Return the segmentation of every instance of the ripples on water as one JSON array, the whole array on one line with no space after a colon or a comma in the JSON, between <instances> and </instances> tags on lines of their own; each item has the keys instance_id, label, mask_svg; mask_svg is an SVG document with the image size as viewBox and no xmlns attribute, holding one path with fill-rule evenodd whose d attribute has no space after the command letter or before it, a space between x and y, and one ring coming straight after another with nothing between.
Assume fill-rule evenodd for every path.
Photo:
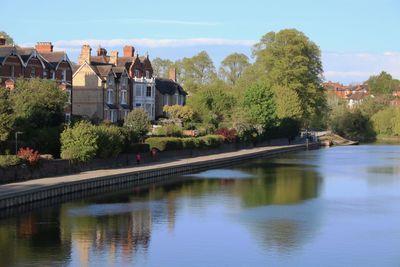
<instances>
[{"instance_id":1,"label":"ripples on water","mask_svg":"<svg viewBox=\"0 0 400 267\"><path fill-rule=\"evenodd\" d=\"M120 191L66 203L0 220L0 266L380 266L400 266L400 193L399 186L400 146L370 145L354 147L344 147L288 154L276 159L263 159L245 162L241 165L174 178L169 183L147 187L130 187Z\"/></svg>"}]
</instances>

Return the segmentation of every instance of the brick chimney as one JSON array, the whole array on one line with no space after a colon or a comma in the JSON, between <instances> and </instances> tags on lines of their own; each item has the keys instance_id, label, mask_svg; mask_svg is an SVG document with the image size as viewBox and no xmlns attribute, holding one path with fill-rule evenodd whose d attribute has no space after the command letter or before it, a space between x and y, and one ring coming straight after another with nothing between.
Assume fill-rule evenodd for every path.
<instances>
[{"instance_id":1,"label":"brick chimney","mask_svg":"<svg viewBox=\"0 0 400 267\"><path fill-rule=\"evenodd\" d=\"M115 65L116 67L118 64L118 53L119 55L118 51L111 51L110 55L110 59L109 61L110 63Z\"/></svg>"},{"instance_id":2,"label":"brick chimney","mask_svg":"<svg viewBox=\"0 0 400 267\"><path fill-rule=\"evenodd\" d=\"M99 46L99 48L97 50L97 56L105 56L107 55L107 51L106 49Z\"/></svg>"},{"instance_id":3,"label":"brick chimney","mask_svg":"<svg viewBox=\"0 0 400 267\"><path fill-rule=\"evenodd\" d=\"M134 56L135 48L132 46L127 46L129 45L125 46L124 45L123 51L124 57L132 57Z\"/></svg>"},{"instance_id":4,"label":"brick chimney","mask_svg":"<svg viewBox=\"0 0 400 267\"><path fill-rule=\"evenodd\" d=\"M90 64L91 62L91 50L92 50L90 46L86 44L84 45L83 45L81 49L81 53L78 60L78 64L80 65L84 64L85 61Z\"/></svg>"},{"instance_id":5,"label":"brick chimney","mask_svg":"<svg viewBox=\"0 0 400 267\"><path fill-rule=\"evenodd\" d=\"M37 52L42 53L52 53L53 51L53 46L51 42L37 42L36 47L35 45L35 50L36 48Z\"/></svg>"},{"instance_id":6,"label":"brick chimney","mask_svg":"<svg viewBox=\"0 0 400 267\"><path fill-rule=\"evenodd\" d=\"M177 79L176 68L170 68L169 71L169 79L170 79L176 82Z\"/></svg>"},{"instance_id":7,"label":"brick chimney","mask_svg":"<svg viewBox=\"0 0 400 267\"><path fill-rule=\"evenodd\" d=\"M6 38L5 37L1 35L0 38L0 46L4 46L6 43Z\"/></svg>"}]
</instances>

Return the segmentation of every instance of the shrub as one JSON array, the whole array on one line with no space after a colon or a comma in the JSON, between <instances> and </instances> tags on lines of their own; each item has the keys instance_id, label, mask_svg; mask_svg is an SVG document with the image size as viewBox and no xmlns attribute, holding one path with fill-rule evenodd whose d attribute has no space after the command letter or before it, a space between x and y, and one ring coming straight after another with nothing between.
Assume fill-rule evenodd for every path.
<instances>
[{"instance_id":1,"label":"shrub","mask_svg":"<svg viewBox=\"0 0 400 267\"><path fill-rule=\"evenodd\" d=\"M40 158L40 156L39 152L27 147L28 148L20 148L18 152L17 151L17 156L24 161L25 161L31 165L35 165L39 162Z\"/></svg>"},{"instance_id":2,"label":"shrub","mask_svg":"<svg viewBox=\"0 0 400 267\"><path fill-rule=\"evenodd\" d=\"M198 139L194 138L182 138L182 148L187 149L191 149L196 148L196 147L198 143L198 142L195 141Z\"/></svg>"},{"instance_id":3,"label":"shrub","mask_svg":"<svg viewBox=\"0 0 400 267\"><path fill-rule=\"evenodd\" d=\"M5 168L10 166L14 166L18 165L22 163L22 160L18 157L14 155L0 155L0 167Z\"/></svg>"},{"instance_id":4,"label":"shrub","mask_svg":"<svg viewBox=\"0 0 400 267\"><path fill-rule=\"evenodd\" d=\"M220 135L208 135L206 136L200 137L197 139L205 141L204 142L205 147L210 148L214 148L218 147L222 144L224 143L224 137Z\"/></svg>"},{"instance_id":5,"label":"shrub","mask_svg":"<svg viewBox=\"0 0 400 267\"><path fill-rule=\"evenodd\" d=\"M160 136L164 136L181 137L182 135L182 127L180 127L174 124L168 124L161 127L156 128L154 131L155 131L155 135Z\"/></svg>"},{"instance_id":6,"label":"shrub","mask_svg":"<svg viewBox=\"0 0 400 267\"><path fill-rule=\"evenodd\" d=\"M98 150L97 143L98 136L97 136L95 127L90 123L86 121L81 121L74 125L73 127L69 127L64 130L61 135L61 157L64 159L74 160L84 162L88 161L95 157L97 150Z\"/></svg>"},{"instance_id":7,"label":"shrub","mask_svg":"<svg viewBox=\"0 0 400 267\"><path fill-rule=\"evenodd\" d=\"M103 124L94 128L98 137L97 140L97 145L98 149L96 155L101 158L109 158L118 156L121 152L123 148L124 141L124 137L119 127L112 125L107 125Z\"/></svg>"},{"instance_id":8,"label":"shrub","mask_svg":"<svg viewBox=\"0 0 400 267\"><path fill-rule=\"evenodd\" d=\"M146 143L150 145L150 148L155 148L159 150L160 151L164 151L177 149L182 148L182 141L180 138L170 137L153 137L146 139Z\"/></svg>"},{"instance_id":9,"label":"shrub","mask_svg":"<svg viewBox=\"0 0 400 267\"><path fill-rule=\"evenodd\" d=\"M124 123L124 127L126 127L130 133L132 138L133 137L137 139L136 141L141 140L149 131L151 127L149 117L145 110L141 108L137 108L130 112L125 119Z\"/></svg>"},{"instance_id":10,"label":"shrub","mask_svg":"<svg viewBox=\"0 0 400 267\"><path fill-rule=\"evenodd\" d=\"M235 142L236 141L238 136L237 133L236 129L220 128L215 133L216 135L220 135L223 136L225 141L231 143Z\"/></svg>"}]
</instances>

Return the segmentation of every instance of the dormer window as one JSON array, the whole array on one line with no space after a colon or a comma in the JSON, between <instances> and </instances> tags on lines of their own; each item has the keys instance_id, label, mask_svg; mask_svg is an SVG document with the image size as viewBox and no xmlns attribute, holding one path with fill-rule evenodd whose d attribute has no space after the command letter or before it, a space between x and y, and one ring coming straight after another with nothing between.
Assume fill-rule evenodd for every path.
<instances>
[{"instance_id":1,"label":"dormer window","mask_svg":"<svg viewBox=\"0 0 400 267\"><path fill-rule=\"evenodd\" d=\"M10 67L10 75L13 79L15 76L15 67L16 66L12 65Z\"/></svg>"},{"instance_id":2,"label":"dormer window","mask_svg":"<svg viewBox=\"0 0 400 267\"><path fill-rule=\"evenodd\" d=\"M66 69L62 70L61 75L61 80L65 82L66 80L66 70L64 70Z\"/></svg>"},{"instance_id":3,"label":"dormer window","mask_svg":"<svg viewBox=\"0 0 400 267\"><path fill-rule=\"evenodd\" d=\"M138 78L139 76L139 71L140 70L136 69L134 71L134 76Z\"/></svg>"},{"instance_id":4,"label":"dormer window","mask_svg":"<svg viewBox=\"0 0 400 267\"><path fill-rule=\"evenodd\" d=\"M48 73L47 69L44 69L43 72L43 78L47 78Z\"/></svg>"},{"instance_id":5,"label":"dormer window","mask_svg":"<svg viewBox=\"0 0 400 267\"><path fill-rule=\"evenodd\" d=\"M108 78L108 84L111 86L113 83L112 78L110 75Z\"/></svg>"},{"instance_id":6,"label":"dormer window","mask_svg":"<svg viewBox=\"0 0 400 267\"><path fill-rule=\"evenodd\" d=\"M150 79L150 71L146 70L146 78L149 79Z\"/></svg>"},{"instance_id":7,"label":"dormer window","mask_svg":"<svg viewBox=\"0 0 400 267\"><path fill-rule=\"evenodd\" d=\"M126 103L127 105L127 92L126 90L122 90L121 93L121 104L125 105Z\"/></svg>"}]
</instances>

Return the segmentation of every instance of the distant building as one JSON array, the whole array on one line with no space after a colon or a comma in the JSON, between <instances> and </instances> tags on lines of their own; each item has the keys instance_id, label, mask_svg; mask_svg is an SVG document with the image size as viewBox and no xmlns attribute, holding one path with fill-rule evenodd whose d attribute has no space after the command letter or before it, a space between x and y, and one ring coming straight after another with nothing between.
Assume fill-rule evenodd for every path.
<instances>
[{"instance_id":1,"label":"distant building","mask_svg":"<svg viewBox=\"0 0 400 267\"><path fill-rule=\"evenodd\" d=\"M334 92L337 96L346 101L349 108L352 108L362 103L362 102L366 97L370 96L369 93L368 85L366 84L348 85L346 86L339 83L331 82L327 82L322 84L325 89L329 92Z\"/></svg>"},{"instance_id":2,"label":"distant building","mask_svg":"<svg viewBox=\"0 0 400 267\"><path fill-rule=\"evenodd\" d=\"M163 115L162 110L163 105L180 104L184 105L185 101L184 97L186 94L182 88L176 81L176 77L172 80L164 79L160 79L153 77L153 69L148 54L144 56L139 56L135 51L134 47L126 45L123 49L123 54L122 58L117 51L113 51L108 55L106 48L99 47L95 56L91 55L91 49L89 45L83 45L81 51L78 62L78 66L73 75L74 89L74 94L72 99L74 114L91 118L93 117L113 122L122 121L130 111L136 108L143 108L148 114L151 120Z\"/></svg>"},{"instance_id":3,"label":"distant building","mask_svg":"<svg viewBox=\"0 0 400 267\"><path fill-rule=\"evenodd\" d=\"M13 90L17 78L37 78L55 80L61 89L67 91L69 98L69 105L66 106L65 112L66 120L69 120L72 112L72 106L71 102L72 98L72 69L73 67L66 53L61 51L53 51L53 46L51 42L38 42L34 48L25 48L13 45L6 45L4 36L0 36L0 85Z\"/></svg>"}]
</instances>

